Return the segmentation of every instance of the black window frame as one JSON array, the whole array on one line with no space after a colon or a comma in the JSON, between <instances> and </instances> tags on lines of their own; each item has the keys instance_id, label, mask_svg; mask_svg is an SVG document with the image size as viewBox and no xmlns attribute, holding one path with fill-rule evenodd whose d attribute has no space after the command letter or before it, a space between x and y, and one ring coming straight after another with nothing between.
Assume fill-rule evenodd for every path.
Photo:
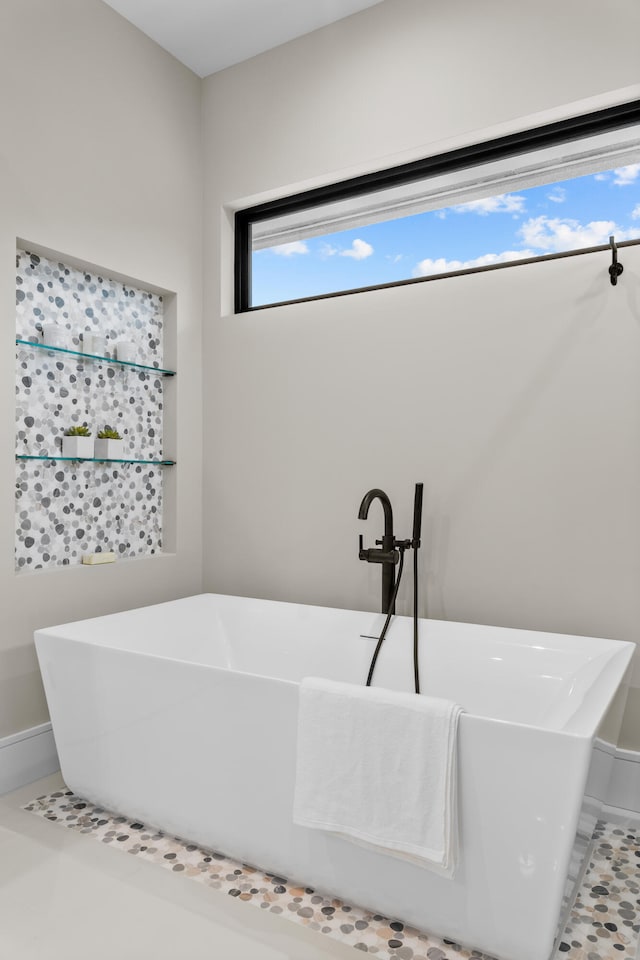
<instances>
[{"instance_id":1,"label":"black window frame","mask_svg":"<svg viewBox=\"0 0 640 960\"><path fill-rule=\"evenodd\" d=\"M531 151L613 131L640 123L640 99L478 143L280 198L239 210L235 213L234 300L234 313L242 313L279 306L422 282L432 279L436 276L413 278L255 306L251 304L251 228L254 223L331 202L349 199L389 187L399 186L447 173L488 163ZM489 266L477 270L493 269Z\"/></svg>"}]
</instances>

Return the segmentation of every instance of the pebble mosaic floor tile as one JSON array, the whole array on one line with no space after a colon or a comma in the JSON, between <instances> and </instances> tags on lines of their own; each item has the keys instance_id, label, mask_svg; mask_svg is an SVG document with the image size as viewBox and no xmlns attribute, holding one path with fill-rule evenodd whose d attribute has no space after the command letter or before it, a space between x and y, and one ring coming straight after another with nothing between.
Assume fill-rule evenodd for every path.
<instances>
[{"instance_id":1,"label":"pebble mosaic floor tile","mask_svg":"<svg viewBox=\"0 0 640 960\"><path fill-rule=\"evenodd\" d=\"M233 860L218 852L204 850L193 844L148 828L144 824L116 815L83 800L69 791L58 791L30 802L24 809L54 822L91 836L122 851L159 864L179 875L189 877L255 906L291 920L383 960L491 960L481 953L419 931L401 923L321 895L312 889L290 885L286 879ZM566 927L560 939L554 960L636 960L640 933L640 823L614 824L600 821L596 827L590 859Z\"/></svg>"}]
</instances>

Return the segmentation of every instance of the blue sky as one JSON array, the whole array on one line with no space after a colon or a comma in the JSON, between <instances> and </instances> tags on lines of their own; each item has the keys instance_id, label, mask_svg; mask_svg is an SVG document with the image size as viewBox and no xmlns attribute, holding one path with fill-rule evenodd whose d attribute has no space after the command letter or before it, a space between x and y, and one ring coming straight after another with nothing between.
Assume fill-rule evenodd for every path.
<instances>
[{"instance_id":1,"label":"blue sky","mask_svg":"<svg viewBox=\"0 0 640 960\"><path fill-rule=\"evenodd\" d=\"M253 306L399 280L607 243L613 233L617 241L640 238L640 163L593 175L589 175L389 221L256 251L252 256Z\"/></svg>"}]
</instances>

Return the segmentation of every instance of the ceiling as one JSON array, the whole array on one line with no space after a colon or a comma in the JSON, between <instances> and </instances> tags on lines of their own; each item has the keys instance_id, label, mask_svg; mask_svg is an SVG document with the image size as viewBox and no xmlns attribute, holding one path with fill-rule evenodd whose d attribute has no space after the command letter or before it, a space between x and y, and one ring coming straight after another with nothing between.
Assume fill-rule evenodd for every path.
<instances>
[{"instance_id":1,"label":"ceiling","mask_svg":"<svg viewBox=\"0 0 640 960\"><path fill-rule=\"evenodd\" d=\"M116 11L201 77L211 74L376 4L382 0L104 0Z\"/></svg>"}]
</instances>

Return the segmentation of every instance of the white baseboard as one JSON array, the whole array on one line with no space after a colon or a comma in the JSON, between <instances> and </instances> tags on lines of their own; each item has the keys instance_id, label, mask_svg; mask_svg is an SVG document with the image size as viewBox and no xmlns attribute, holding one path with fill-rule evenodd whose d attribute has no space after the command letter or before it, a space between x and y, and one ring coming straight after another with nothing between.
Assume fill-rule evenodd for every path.
<instances>
[{"instance_id":1,"label":"white baseboard","mask_svg":"<svg viewBox=\"0 0 640 960\"><path fill-rule=\"evenodd\" d=\"M45 723L0 740L0 795L13 791L31 782L59 771L59 763L51 723Z\"/></svg>"},{"instance_id":2,"label":"white baseboard","mask_svg":"<svg viewBox=\"0 0 640 960\"><path fill-rule=\"evenodd\" d=\"M618 748L615 753L615 758L607 801L607 805L640 815L640 752Z\"/></svg>"}]
</instances>

